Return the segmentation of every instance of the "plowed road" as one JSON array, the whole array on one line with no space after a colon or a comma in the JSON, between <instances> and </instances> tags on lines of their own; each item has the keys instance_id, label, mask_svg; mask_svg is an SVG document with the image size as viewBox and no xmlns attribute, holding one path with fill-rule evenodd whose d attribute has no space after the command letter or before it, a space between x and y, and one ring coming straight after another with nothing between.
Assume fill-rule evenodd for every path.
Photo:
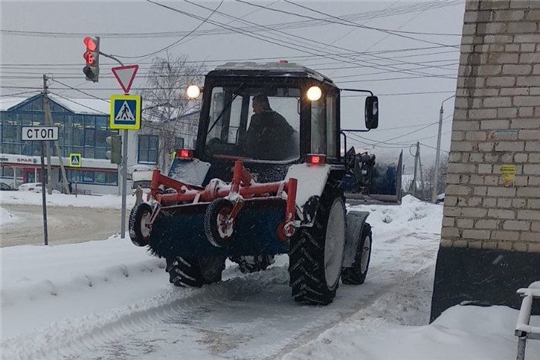
<instances>
[{"instance_id":1,"label":"plowed road","mask_svg":"<svg viewBox=\"0 0 540 360\"><path fill-rule=\"evenodd\" d=\"M106 239L112 235L120 232L121 224L120 225L121 209L80 207L69 207L47 206L47 218L48 244L54 245ZM42 206L30 205L20 205L2 204L2 207L15 216L19 220L3 224L0 228L0 241L2 247L18 245L39 245L44 243L43 211Z\"/></svg>"}]
</instances>

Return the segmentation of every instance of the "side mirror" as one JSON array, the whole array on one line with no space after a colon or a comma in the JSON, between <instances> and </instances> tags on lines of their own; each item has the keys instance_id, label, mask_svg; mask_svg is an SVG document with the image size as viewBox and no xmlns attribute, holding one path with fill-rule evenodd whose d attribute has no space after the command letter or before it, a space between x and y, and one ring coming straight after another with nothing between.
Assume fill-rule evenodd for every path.
<instances>
[{"instance_id":1,"label":"side mirror","mask_svg":"<svg viewBox=\"0 0 540 360\"><path fill-rule=\"evenodd\" d=\"M365 125L367 129L376 129L378 126L378 120L379 116L378 107L378 96L367 96L365 103Z\"/></svg>"}]
</instances>

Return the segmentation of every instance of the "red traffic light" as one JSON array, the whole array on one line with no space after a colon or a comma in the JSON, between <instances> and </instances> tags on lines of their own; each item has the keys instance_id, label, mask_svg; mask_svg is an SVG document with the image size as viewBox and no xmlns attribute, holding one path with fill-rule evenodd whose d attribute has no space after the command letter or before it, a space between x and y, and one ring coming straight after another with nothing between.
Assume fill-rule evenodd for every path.
<instances>
[{"instance_id":1,"label":"red traffic light","mask_svg":"<svg viewBox=\"0 0 540 360\"><path fill-rule=\"evenodd\" d=\"M84 45L86 46L87 50L94 51L96 50L97 46L96 42L92 38L87 36L83 40Z\"/></svg>"},{"instance_id":2,"label":"red traffic light","mask_svg":"<svg viewBox=\"0 0 540 360\"><path fill-rule=\"evenodd\" d=\"M87 51L83 53L83 57L88 65L92 65L94 62L94 57L92 53L88 51Z\"/></svg>"}]
</instances>

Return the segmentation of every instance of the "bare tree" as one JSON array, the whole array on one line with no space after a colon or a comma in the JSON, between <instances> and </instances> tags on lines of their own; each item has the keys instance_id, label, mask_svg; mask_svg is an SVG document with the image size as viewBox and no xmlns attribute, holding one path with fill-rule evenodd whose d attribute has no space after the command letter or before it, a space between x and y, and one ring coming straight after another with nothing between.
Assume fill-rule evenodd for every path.
<instances>
[{"instance_id":1,"label":"bare tree","mask_svg":"<svg viewBox=\"0 0 540 360\"><path fill-rule=\"evenodd\" d=\"M448 156L441 155L440 159L438 177L438 188L435 194L439 194L444 192L446 187L446 180L448 164ZM429 199L431 194L435 172L435 166L433 165L425 169L424 174L424 178L429 181L425 190L426 197Z\"/></svg>"},{"instance_id":2,"label":"bare tree","mask_svg":"<svg viewBox=\"0 0 540 360\"><path fill-rule=\"evenodd\" d=\"M196 116L188 116L192 114L197 114L200 107L200 101L188 99L184 92L190 84L202 84L204 69L204 63L196 64L190 63L185 56L174 58L168 53L163 57L154 58L147 75L145 88L141 93L144 105L142 118L143 124L140 134L154 134L159 136L158 163L161 171L165 172L170 163L170 154L179 146L178 139L184 139L184 146L191 146L197 131L197 123Z\"/></svg>"}]
</instances>

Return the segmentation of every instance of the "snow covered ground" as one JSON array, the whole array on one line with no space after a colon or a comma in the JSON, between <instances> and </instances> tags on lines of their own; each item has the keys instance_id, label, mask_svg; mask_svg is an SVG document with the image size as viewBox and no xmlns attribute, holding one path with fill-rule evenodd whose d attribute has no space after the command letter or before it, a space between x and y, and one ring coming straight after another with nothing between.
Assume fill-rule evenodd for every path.
<instances>
[{"instance_id":1,"label":"snow covered ground","mask_svg":"<svg viewBox=\"0 0 540 360\"><path fill-rule=\"evenodd\" d=\"M198 289L176 288L168 283L163 261L132 245L128 237L121 239L115 235L101 241L55 246L17 246L1 248L1 337L0 352L3 359L222 359L374 359L479 359L504 360L516 357L517 339L513 334L519 311L503 307L456 306L447 310L433 324L428 324L434 268L441 228L442 206L424 203L408 196L401 206L357 206L372 213L368 220L373 226L374 239L372 261L366 283L360 287L341 286L333 304L320 308L295 305L288 289L287 256L280 256L268 271L247 275L241 274L235 264L227 263L223 282ZM49 205L120 208L120 198L115 196L71 196L55 194L47 197ZM1 226L25 220L13 216L1 207L3 203L41 204L41 194L14 192L0 195L0 216ZM540 341L528 341L526 359L537 358L540 353ZM539 327L540 317L533 317L533 324ZM134 199L128 198L129 208Z\"/></svg>"}]
</instances>

